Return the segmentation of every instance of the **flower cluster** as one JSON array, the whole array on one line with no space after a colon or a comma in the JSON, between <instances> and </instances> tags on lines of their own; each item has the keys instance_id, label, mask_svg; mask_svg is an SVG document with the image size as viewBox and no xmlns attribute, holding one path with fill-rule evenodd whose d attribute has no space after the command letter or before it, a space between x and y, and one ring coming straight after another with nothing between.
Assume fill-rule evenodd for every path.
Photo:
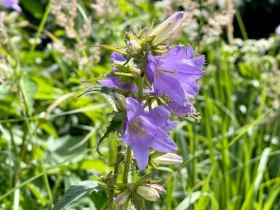
<instances>
[{"instance_id":1,"label":"flower cluster","mask_svg":"<svg viewBox=\"0 0 280 210\"><path fill-rule=\"evenodd\" d=\"M149 165L156 168L158 164L174 164L182 162L182 158L174 153L178 148L167 132L173 129L177 124L169 119L171 115L179 117L191 116L195 116L199 115L190 100L198 94L199 88L196 81L203 75L203 65L205 60L204 56L196 57L191 45L186 46L182 45L171 47L172 36L178 29L185 13L181 12L177 12L161 24L152 30L143 30L138 34L128 33L126 38L127 48L118 50L112 53L111 58L112 71L104 76L99 82L102 86L114 91L113 97L117 107L119 115L123 115L124 121L120 130L121 135L120 140L132 149L133 155L139 170L143 170ZM134 192L147 200L154 201L159 198L159 191L166 191L159 185L148 186L146 182L141 182L135 188ZM124 189L119 195L118 200L122 205L124 200L129 198L131 189ZM160 190L155 188L155 186L159 186Z\"/></svg>"}]
</instances>

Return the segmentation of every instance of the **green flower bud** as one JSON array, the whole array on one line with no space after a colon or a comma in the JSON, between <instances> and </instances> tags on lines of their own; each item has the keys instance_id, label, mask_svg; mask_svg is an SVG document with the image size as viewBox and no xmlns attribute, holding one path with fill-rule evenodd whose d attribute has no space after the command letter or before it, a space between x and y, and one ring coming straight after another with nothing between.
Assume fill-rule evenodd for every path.
<instances>
[{"instance_id":1,"label":"green flower bud","mask_svg":"<svg viewBox=\"0 0 280 210\"><path fill-rule=\"evenodd\" d=\"M130 194L128 190L126 190L122 192L117 196L116 201L116 202L118 205L122 205L124 204L129 200Z\"/></svg>"},{"instance_id":2,"label":"green flower bud","mask_svg":"<svg viewBox=\"0 0 280 210\"><path fill-rule=\"evenodd\" d=\"M158 191L151 187L145 186L138 186L136 190L136 193L142 197L146 200L151 201L155 201L159 199L160 197L159 193L158 192Z\"/></svg>"},{"instance_id":3,"label":"green flower bud","mask_svg":"<svg viewBox=\"0 0 280 210\"><path fill-rule=\"evenodd\" d=\"M167 165L174 164L179 164L183 162L182 157L178 156L177 154L171 153L167 153L165 154L152 159L152 161L156 164L163 164Z\"/></svg>"},{"instance_id":4,"label":"green flower bud","mask_svg":"<svg viewBox=\"0 0 280 210\"><path fill-rule=\"evenodd\" d=\"M156 184L149 184L148 186L155 189L160 195L165 194L166 194L166 190L160 185Z\"/></svg>"},{"instance_id":5,"label":"green flower bud","mask_svg":"<svg viewBox=\"0 0 280 210\"><path fill-rule=\"evenodd\" d=\"M126 111L126 99L123 95L116 93L113 94L113 99L115 103L116 107L119 111Z\"/></svg>"},{"instance_id":6,"label":"green flower bud","mask_svg":"<svg viewBox=\"0 0 280 210\"><path fill-rule=\"evenodd\" d=\"M128 43L128 47L129 51L133 52L135 54L140 53L142 51L142 47L139 42L138 42L135 40L130 40Z\"/></svg>"},{"instance_id":7,"label":"green flower bud","mask_svg":"<svg viewBox=\"0 0 280 210\"><path fill-rule=\"evenodd\" d=\"M168 40L173 33L178 29L181 24L183 20L184 12L177 12L174 14L159 25L153 30L148 34L148 37L154 37L152 44L157 45Z\"/></svg>"}]
</instances>

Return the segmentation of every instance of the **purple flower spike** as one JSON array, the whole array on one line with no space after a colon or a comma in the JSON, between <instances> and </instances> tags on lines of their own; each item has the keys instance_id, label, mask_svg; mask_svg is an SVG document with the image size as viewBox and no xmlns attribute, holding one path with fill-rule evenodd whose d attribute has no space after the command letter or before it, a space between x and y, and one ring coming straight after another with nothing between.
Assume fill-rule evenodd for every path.
<instances>
[{"instance_id":1,"label":"purple flower spike","mask_svg":"<svg viewBox=\"0 0 280 210\"><path fill-rule=\"evenodd\" d=\"M127 116L127 122L125 128L125 134L119 139L131 147L137 163L139 169L142 170L146 167L149 159L149 149L150 147L158 151L167 153L176 151L177 147L166 132L174 128L176 124L173 122L169 121L169 113L163 106L159 106L149 112L145 112L143 106L136 100L132 98L127 98L126 102Z\"/></svg>"},{"instance_id":2,"label":"purple flower spike","mask_svg":"<svg viewBox=\"0 0 280 210\"><path fill-rule=\"evenodd\" d=\"M2 3L4 8L9 9L13 9L17 11L17 12L21 12L21 7L17 4L19 4L19 0L3 0Z\"/></svg>"},{"instance_id":3,"label":"purple flower spike","mask_svg":"<svg viewBox=\"0 0 280 210\"><path fill-rule=\"evenodd\" d=\"M163 94L167 94L171 99L174 102L181 108L185 107L185 111L187 114L187 106L189 102L189 98L193 98L198 93L199 89L196 80L200 78L204 73L202 70L203 65L205 60L204 55L198 58L194 58L194 52L190 44L187 48L182 45L178 45L171 49L166 55L162 56L154 56L151 54L148 55L148 62L146 70L147 76L151 83L153 83L155 91L159 97L163 95Z\"/></svg>"},{"instance_id":4,"label":"purple flower spike","mask_svg":"<svg viewBox=\"0 0 280 210\"><path fill-rule=\"evenodd\" d=\"M115 72L119 72L117 71L119 70L115 69L106 75L106 79L102 80L98 80L99 83L104 86L110 88L117 88L121 90L125 90L135 92L139 91L138 90L138 88L134 85L128 82L121 82L119 79L119 77L114 75ZM111 64L114 65L114 63L121 63L125 64L126 60L121 54L117 52L113 52L111 56Z\"/></svg>"}]
</instances>

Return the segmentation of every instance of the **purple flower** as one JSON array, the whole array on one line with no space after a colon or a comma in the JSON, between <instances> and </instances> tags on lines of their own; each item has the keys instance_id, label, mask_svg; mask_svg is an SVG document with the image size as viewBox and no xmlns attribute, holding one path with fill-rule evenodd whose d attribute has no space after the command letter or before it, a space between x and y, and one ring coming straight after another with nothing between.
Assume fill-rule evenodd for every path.
<instances>
[{"instance_id":1,"label":"purple flower","mask_svg":"<svg viewBox=\"0 0 280 210\"><path fill-rule=\"evenodd\" d=\"M196 110L195 108L191 102L185 102L187 103L183 106L178 104L174 102L169 102L168 104L167 102L166 108L174 115L180 117L184 117L188 115L194 116L199 114Z\"/></svg>"},{"instance_id":2,"label":"purple flower","mask_svg":"<svg viewBox=\"0 0 280 210\"><path fill-rule=\"evenodd\" d=\"M21 7L17 4L19 4L19 0L3 0L2 3L4 8L9 9L13 9L17 11L17 12L21 12Z\"/></svg>"},{"instance_id":3,"label":"purple flower","mask_svg":"<svg viewBox=\"0 0 280 210\"><path fill-rule=\"evenodd\" d=\"M167 94L170 98L172 102L168 106L171 112L173 112L175 106L176 107L181 110L179 116L185 113L189 113L194 107L190 104L189 99L194 97L198 93L199 89L196 80L200 78L203 74L202 68L205 60L204 55L198 58L194 58L194 53L190 44L187 48L182 45L178 45L171 49L166 55L162 56L154 56L150 53L148 56L148 62L146 70L147 76L150 82L153 83L156 95L161 96Z\"/></svg>"},{"instance_id":4,"label":"purple flower","mask_svg":"<svg viewBox=\"0 0 280 210\"><path fill-rule=\"evenodd\" d=\"M280 25L277 25L279 26L275 29L275 33L280 36Z\"/></svg>"},{"instance_id":5,"label":"purple flower","mask_svg":"<svg viewBox=\"0 0 280 210\"><path fill-rule=\"evenodd\" d=\"M150 110L149 112L145 112L143 106L136 100L132 98L127 98L126 102L127 118L127 122L125 126L125 130L124 135L119 139L131 147L137 163L139 169L142 170L146 167L149 159L149 149L150 147L158 151L167 153L168 152L172 152L177 150L176 144L174 143L166 132L170 130L175 127L176 123L169 121L169 113L163 106L159 106L154 109Z\"/></svg>"},{"instance_id":6,"label":"purple flower","mask_svg":"<svg viewBox=\"0 0 280 210\"><path fill-rule=\"evenodd\" d=\"M98 80L98 81L100 84L109 88L117 88L122 90L126 90L134 92L138 92L138 88L134 85L128 82L121 82L119 78L119 77L114 75L115 72L120 72L116 69L112 69L114 70L112 71L106 75L107 78L102 80ZM125 64L126 63L126 59L120 54L117 52L113 52L111 56L111 64L113 65L116 63L121 63Z\"/></svg>"}]
</instances>

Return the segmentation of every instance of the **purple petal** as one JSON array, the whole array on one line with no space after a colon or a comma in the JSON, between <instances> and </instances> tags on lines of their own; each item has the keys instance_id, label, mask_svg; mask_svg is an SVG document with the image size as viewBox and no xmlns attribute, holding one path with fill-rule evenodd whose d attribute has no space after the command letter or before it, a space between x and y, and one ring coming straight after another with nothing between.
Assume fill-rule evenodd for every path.
<instances>
[{"instance_id":1,"label":"purple petal","mask_svg":"<svg viewBox=\"0 0 280 210\"><path fill-rule=\"evenodd\" d=\"M141 143L149 147L151 147L158 151L163 152L172 152L177 150L177 146L176 145L171 139L168 134L167 134L161 129L157 126L154 125L148 118L144 117L140 118L143 120L143 127L146 132L147 130L147 133L141 141Z\"/></svg>"},{"instance_id":2,"label":"purple petal","mask_svg":"<svg viewBox=\"0 0 280 210\"><path fill-rule=\"evenodd\" d=\"M277 25L279 26L275 29L275 33L280 36L280 25Z\"/></svg>"},{"instance_id":3,"label":"purple petal","mask_svg":"<svg viewBox=\"0 0 280 210\"><path fill-rule=\"evenodd\" d=\"M121 54L117 52L113 52L111 55L111 60L110 58L111 62L112 63L113 63L117 61L118 62L126 62L126 60Z\"/></svg>"},{"instance_id":4,"label":"purple petal","mask_svg":"<svg viewBox=\"0 0 280 210\"><path fill-rule=\"evenodd\" d=\"M12 8L16 11L20 13L22 10L20 6L16 4L15 5L14 4Z\"/></svg>"},{"instance_id":5,"label":"purple petal","mask_svg":"<svg viewBox=\"0 0 280 210\"><path fill-rule=\"evenodd\" d=\"M193 59L194 58L194 54L192 46L189 44L188 43L187 50L187 56L189 59Z\"/></svg>"},{"instance_id":6,"label":"purple petal","mask_svg":"<svg viewBox=\"0 0 280 210\"><path fill-rule=\"evenodd\" d=\"M167 104L166 108L174 115L180 117L186 117L188 115L196 115L198 114L195 108L192 103L188 102L183 106L178 104L175 102L171 102Z\"/></svg>"},{"instance_id":7,"label":"purple petal","mask_svg":"<svg viewBox=\"0 0 280 210\"><path fill-rule=\"evenodd\" d=\"M19 1L17 0L4 0L2 1L3 7L7 8L11 8L13 5L18 4L19 4Z\"/></svg>"},{"instance_id":8,"label":"purple petal","mask_svg":"<svg viewBox=\"0 0 280 210\"><path fill-rule=\"evenodd\" d=\"M145 112L143 105L133 98L127 97L126 102L127 120L125 124L125 131L120 140L129 145L132 149L138 166L140 170L143 170L147 164L149 159L149 149L150 147L162 152L172 152L177 150L177 146L165 132L165 131L169 130L175 126L174 122L169 121L169 113L164 107L160 106L154 109L149 112Z\"/></svg>"},{"instance_id":9,"label":"purple petal","mask_svg":"<svg viewBox=\"0 0 280 210\"><path fill-rule=\"evenodd\" d=\"M202 68L205 61L205 56L200 56L199 58L193 59L193 61L195 65L196 66L201 69Z\"/></svg>"},{"instance_id":10,"label":"purple petal","mask_svg":"<svg viewBox=\"0 0 280 210\"><path fill-rule=\"evenodd\" d=\"M151 134L148 134L146 137L147 141L150 141L149 146L158 151L167 153L168 152L173 152L177 150L178 149L176 145L169 136L169 135L165 133L165 132L160 129L157 129L156 131Z\"/></svg>"},{"instance_id":11,"label":"purple petal","mask_svg":"<svg viewBox=\"0 0 280 210\"><path fill-rule=\"evenodd\" d=\"M110 88L117 88L122 90L126 90L134 92L137 92L138 90L138 88L134 85L130 83L126 82L121 82L119 81L119 77L110 77L102 80L98 80L99 83L104 86Z\"/></svg>"},{"instance_id":12,"label":"purple petal","mask_svg":"<svg viewBox=\"0 0 280 210\"><path fill-rule=\"evenodd\" d=\"M199 90L197 83L193 81L191 82L187 82L183 81L182 83L181 81L181 84L184 90L186 95L187 95L187 98L193 98L196 94L197 96L197 94Z\"/></svg>"},{"instance_id":13,"label":"purple petal","mask_svg":"<svg viewBox=\"0 0 280 210\"><path fill-rule=\"evenodd\" d=\"M163 73L158 77L156 78L154 84L156 91L158 91L161 95L165 93L169 95L172 99L180 104L184 104L186 100L185 97L185 92L180 82L173 77L168 75L164 73Z\"/></svg>"},{"instance_id":14,"label":"purple petal","mask_svg":"<svg viewBox=\"0 0 280 210\"><path fill-rule=\"evenodd\" d=\"M174 60L177 62L181 59L187 56L187 54L186 49L184 45L178 45L174 47L165 55L161 57L166 58L170 58L170 60L176 59ZM159 57L161 56L156 56Z\"/></svg>"},{"instance_id":15,"label":"purple petal","mask_svg":"<svg viewBox=\"0 0 280 210\"><path fill-rule=\"evenodd\" d=\"M148 58L148 62L146 68L146 72L148 79L150 82L154 82L154 75L156 67L157 62L156 61L154 56L150 53L149 52Z\"/></svg>"},{"instance_id":16,"label":"purple petal","mask_svg":"<svg viewBox=\"0 0 280 210\"><path fill-rule=\"evenodd\" d=\"M137 165L140 171L141 170L145 169L145 168L148 163L149 157L149 148L147 147L140 146L136 146L132 148L133 152L134 155L137 163Z\"/></svg>"},{"instance_id":17,"label":"purple petal","mask_svg":"<svg viewBox=\"0 0 280 210\"><path fill-rule=\"evenodd\" d=\"M165 108L163 106L159 106L154 109L153 108L150 112L146 113L146 117L148 117L150 122L152 122L152 124L159 126L162 130L167 131L171 130L172 129L176 126L176 123L168 120L170 115L169 111Z\"/></svg>"},{"instance_id":18,"label":"purple petal","mask_svg":"<svg viewBox=\"0 0 280 210\"><path fill-rule=\"evenodd\" d=\"M138 101L134 99L129 97L128 99L127 97L126 104L127 118L129 122L137 113L137 115L144 114L144 109Z\"/></svg>"},{"instance_id":19,"label":"purple petal","mask_svg":"<svg viewBox=\"0 0 280 210\"><path fill-rule=\"evenodd\" d=\"M17 12L21 12L21 9L18 4L19 4L19 1L17 0L4 0L2 1L3 7L8 9L8 8L16 10Z\"/></svg>"}]
</instances>

